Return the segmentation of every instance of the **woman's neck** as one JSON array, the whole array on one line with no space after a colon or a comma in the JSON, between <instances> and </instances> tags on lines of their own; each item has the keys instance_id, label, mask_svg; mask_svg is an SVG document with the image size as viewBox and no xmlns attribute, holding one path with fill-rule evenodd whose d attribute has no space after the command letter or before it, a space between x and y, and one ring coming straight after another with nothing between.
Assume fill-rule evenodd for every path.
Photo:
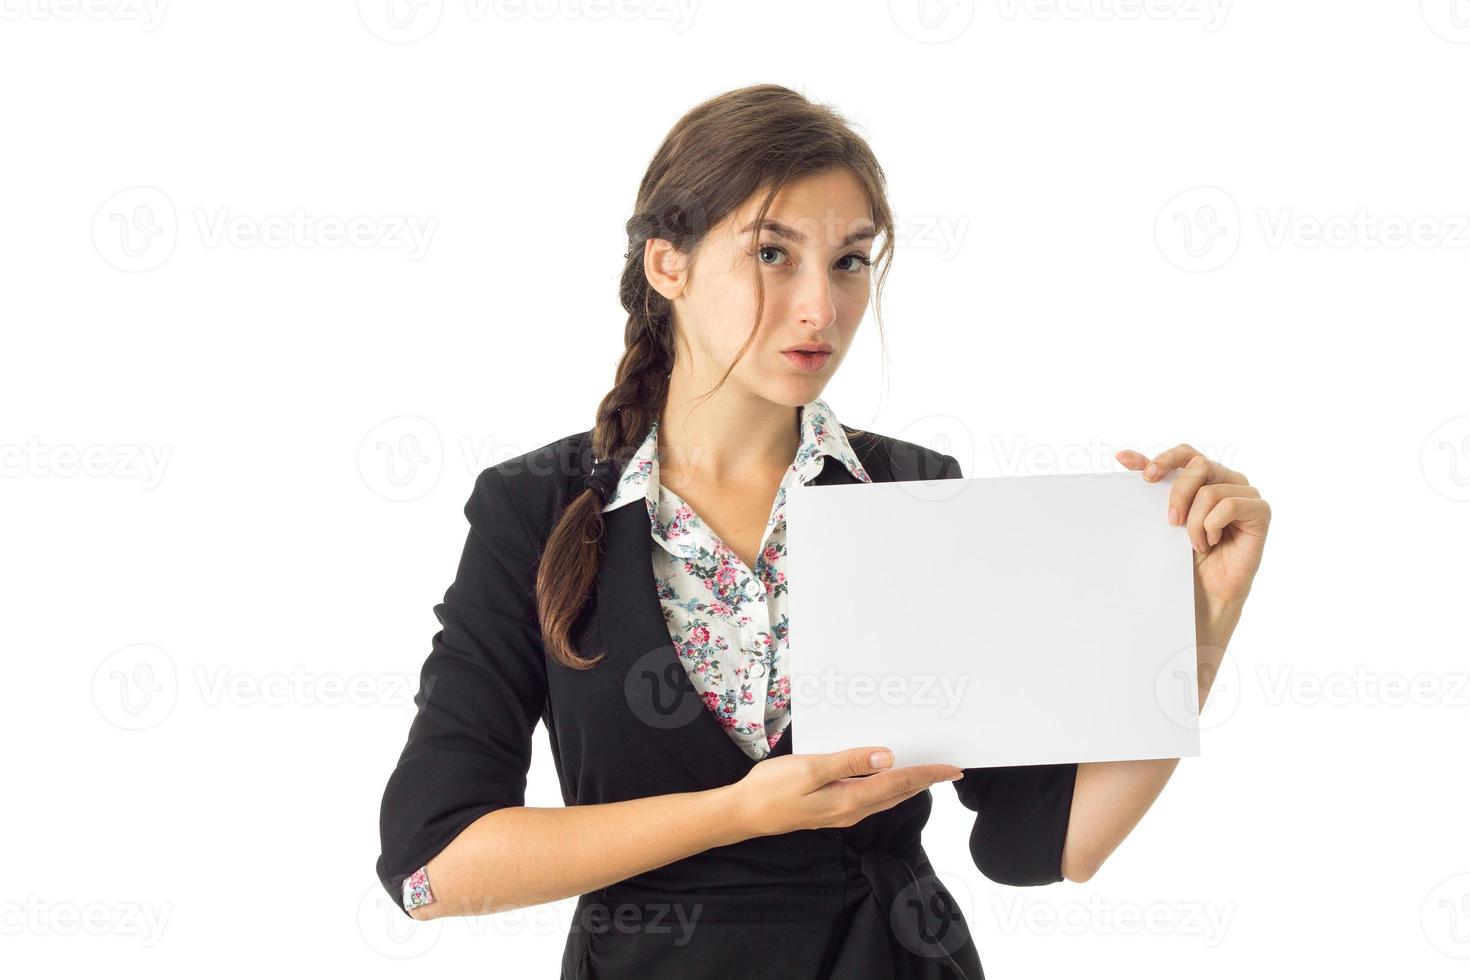
<instances>
[{"instance_id":1,"label":"woman's neck","mask_svg":"<svg viewBox=\"0 0 1470 980\"><path fill-rule=\"evenodd\" d=\"M729 380L706 399L697 398L714 383L697 383L676 371L669 381L669 388L658 426L658 447L661 479L667 477L671 483L727 482L781 471L791 464L800 442L798 408L777 403L736 388Z\"/></svg>"}]
</instances>

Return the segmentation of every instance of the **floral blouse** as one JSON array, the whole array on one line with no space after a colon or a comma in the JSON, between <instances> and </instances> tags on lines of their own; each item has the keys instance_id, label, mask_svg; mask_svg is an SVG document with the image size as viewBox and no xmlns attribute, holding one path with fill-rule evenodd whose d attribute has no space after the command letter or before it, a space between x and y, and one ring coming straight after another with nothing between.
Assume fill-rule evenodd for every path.
<instances>
[{"instance_id":1,"label":"floral blouse","mask_svg":"<svg viewBox=\"0 0 1470 980\"><path fill-rule=\"evenodd\" d=\"M808 483L822 470L824 455L836 458L859 480L872 483L827 404L818 398L798 409L799 447L778 488L753 569L728 548L689 505L658 480L657 419L628 464L604 513L642 499L647 509L653 541L653 578L672 642L693 685L727 733L748 756L763 760L783 735L790 720L789 626L787 612L786 535L785 508L787 489L793 482ZM424 867L403 882L403 905L409 910L433 901Z\"/></svg>"},{"instance_id":2,"label":"floral blouse","mask_svg":"<svg viewBox=\"0 0 1470 980\"><path fill-rule=\"evenodd\" d=\"M754 568L749 568L672 489L660 485L656 455L658 421L653 423L640 449L630 460L604 513L641 499L648 511L652 536L660 547L652 548L654 580L672 642L694 686L729 735L752 760L764 759L784 732L790 717L789 631L787 611L786 538L785 508L787 489L793 482L807 483L822 470L824 456L836 456L860 481L871 482L826 404L819 399L797 409L800 445L776 492Z\"/></svg>"}]
</instances>

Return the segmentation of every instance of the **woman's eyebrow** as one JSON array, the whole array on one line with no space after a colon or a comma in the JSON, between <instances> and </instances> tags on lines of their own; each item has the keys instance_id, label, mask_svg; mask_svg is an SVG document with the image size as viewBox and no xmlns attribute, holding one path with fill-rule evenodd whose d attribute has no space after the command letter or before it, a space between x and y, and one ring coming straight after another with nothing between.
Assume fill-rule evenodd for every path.
<instances>
[{"instance_id":1,"label":"woman's eyebrow","mask_svg":"<svg viewBox=\"0 0 1470 980\"><path fill-rule=\"evenodd\" d=\"M784 224L773 219L767 219L760 225L763 229L800 244L805 245L807 241L804 235ZM859 229L848 235L837 247L843 247L854 242L875 237L875 230L870 226ZM755 224L753 221L740 231L742 235L754 229Z\"/></svg>"}]
</instances>

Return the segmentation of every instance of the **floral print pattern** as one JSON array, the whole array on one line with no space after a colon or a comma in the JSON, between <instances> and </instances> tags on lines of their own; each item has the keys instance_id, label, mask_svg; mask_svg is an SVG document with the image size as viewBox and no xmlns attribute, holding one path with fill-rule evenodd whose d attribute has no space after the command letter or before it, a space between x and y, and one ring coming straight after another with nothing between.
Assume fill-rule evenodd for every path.
<instances>
[{"instance_id":1,"label":"floral print pattern","mask_svg":"<svg viewBox=\"0 0 1470 980\"><path fill-rule=\"evenodd\" d=\"M403 883L403 904L405 909L410 911L415 908L431 903L434 899L428 883L426 865L409 876Z\"/></svg>"},{"instance_id":2,"label":"floral print pattern","mask_svg":"<svg viewBox=\"0 0 1470 980\"><path fill-rule=\"evenodd\" d=\"M652 548L654 581L673 645L696 690L727 733L748 756L758 761L769 755L790 721L789 629L787 599L785 502L788 488L795 482L808 483L821 471L825 455L838 459L859 480L872 483L826 403L819 399L798 408L799 446L776 493L753 569L728 548L685 501L658 481L657 419L625 469L604 513L642 499L649 517L651 534L658 547Z\"/></svg>"}]
</instances>

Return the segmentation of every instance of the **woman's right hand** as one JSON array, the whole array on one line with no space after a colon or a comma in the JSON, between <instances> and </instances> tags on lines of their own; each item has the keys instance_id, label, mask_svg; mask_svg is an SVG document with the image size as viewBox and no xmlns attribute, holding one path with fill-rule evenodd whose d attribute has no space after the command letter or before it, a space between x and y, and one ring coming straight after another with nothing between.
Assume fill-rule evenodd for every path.
<instances>
[{"instance_id":1,"label":"woman's right hand","mask_svg":"<svg viewBox=\"0 0 1470 980\"><path fill-rule=\"evenodd\" d=\"M829 827L848 827L873 814L889 808L927 789L934 782L962 778L963 769L949 764L929 764L892 768L893 754L885 748L871 746L824 754L796 754L762 759L733 787L740 821L750 837ZM882 755L877 766L869 757L876 753Z\"/></svg>"}]
</instances>

